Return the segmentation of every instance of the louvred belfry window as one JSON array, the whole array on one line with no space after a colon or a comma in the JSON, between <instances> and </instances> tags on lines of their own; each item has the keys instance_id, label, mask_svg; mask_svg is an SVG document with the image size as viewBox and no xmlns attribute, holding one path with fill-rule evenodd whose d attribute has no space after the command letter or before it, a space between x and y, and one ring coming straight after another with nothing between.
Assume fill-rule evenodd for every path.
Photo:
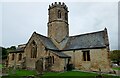
<instances>
[{"instance_id":1,"label":"louvred belfry window","mask_svg":"<svg viewBox=\"0 0 120 78\"><path fill-rule=\"evenodd\" d=\"M61 18L61 12L62 11L58 10L58 18Z\"/></svg>"}]
</instances>

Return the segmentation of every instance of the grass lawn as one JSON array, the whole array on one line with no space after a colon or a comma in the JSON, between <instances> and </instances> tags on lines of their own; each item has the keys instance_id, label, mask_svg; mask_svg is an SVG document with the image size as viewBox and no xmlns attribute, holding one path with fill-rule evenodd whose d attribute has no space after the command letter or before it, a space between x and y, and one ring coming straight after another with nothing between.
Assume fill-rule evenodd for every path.
<instances>
[{"instance_id":1,"label":"grass lawn","mask_svg":"<svg viewBox=\"0 0 120 78\"><path fill-rule=\"evenodd\" d=\"M29 70L17 69L16 70L10 69L10 71L8 71L8 75L6 76L1 77L4 78L21 78L21 76L33 76L37 74L35 70Z\"/></svg>"},{"instance_id":2,"label":"grass lawn","mask_svg":"<svg viewBox=\"0 0 120 78\"><path fill-rule=\"evenodd\" d=\"M27 76L32 75L36 75L36 71L32 70L18 70L12 71L14 70L10 71L9 70L9 75L14 76ZM14 71L15 73L16 74L13 73Z\"/></svg>"},{"instance_id":3,"label":"grass lawn","mask_svg":"<svg viewBox=\"0 0 120 78\"><path fill-rule=\"evenodd\" d=\"M1 69L3 67L1 63L0 66Z\"/></svg>"},{"instance_id":4,"label":"grass lawn","mask_svg":"<svg viewBox=\"0 0 120 78\"><path fill-rule=\"evenodd\" d=\"M54 77L57 78L55 77L60 78L64 78L70 77L74 78L72 77L77 78L75 77L82 78L96 78L96 76L100 75L96 73L83 72L79 71L69 71L67 72L58 72L60 73L55 72L51 72L43 73L45 74L41 77L44 78ZM120 78L120 77L107 75L108 74L102 74L103 78Z\"/></svg>"},{"instance_id":5,"label":"grass lawn","mask_svg":"<svg viewBox=\"0 0 120 78\"><path fill-rule=\"evenodd\" d=\"M77 71L70 71L66 72L58 72L60 73L52 72L48 72L43 75L44 76L96 76L98 74L94 73L90 73Z\"/></svg>"},{"instance_id":6,"label":"grass lawn","mask_svg":"<svg viewBox=\"0 0 120 78\"><path fill-rule=\"evenodd\" d=\"M114 67L116 68L111 68L114 70L120 70L120 67Z\"/></svg>"},{"instance_id":7,"label":"grass lawn","mask_svg":"<svg viewBox=\"0 0 120 78\"><path fill-rule=\"evenodd\" d=\"M36 71L32 70L24 70L20 69L14 70L11 69L8 73L8 76L4 76L1 78L21 78L23 76L33 76L37 74Z\"/></svg>"},{"instance_id":8,"label":"grass lawn","mask_svg":"<svg viewBox=\"0 0 120 78\"><path fill-rule=\"evenodd\" d=\"M30 76L38 74L35 72L37 71L32 70L28 70L19 69L15 70L11 70L7 73L11 76L29 76L30 74Z\"/></svg>"},{"instance_id":9,"label":"grass lawn","mask_svg":"<svg viewBox=\"0 0 120 78\"><path fill-rule=\"evenodd\" d=\"M52 78L56 77L55 78L57 77L58 78L65 78L70 77L74 78L72 77L77 78L75 77L84 78L94 78L100 74L87 72L75 71L69 71L65 72L44 72L44 75L43 73L42 77L39 78L50 78L48 77ZM37 75L37 73L33 70L24 70L20 69L20 70L17 69L16 71L10 70L8 74L10 75L2 77L3 78L21 78L21 76L30 76ZM120 77L105 75L101 75L105 78L120 78ZM17 72L15 73L13 75L13 72Z\"/></svg>"}]
</instances>

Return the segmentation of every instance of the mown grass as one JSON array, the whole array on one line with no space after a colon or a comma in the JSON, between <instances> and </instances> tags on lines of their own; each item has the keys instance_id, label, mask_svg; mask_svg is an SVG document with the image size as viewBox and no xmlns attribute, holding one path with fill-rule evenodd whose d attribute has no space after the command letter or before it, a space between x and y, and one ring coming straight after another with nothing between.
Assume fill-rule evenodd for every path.
<instances>
[{"instance_id":1,"label":"mown grass","mask_svg":"<svg viewBox=\"0 0 120 78\"><path fill-rule=\"evenodd\" d=\"M27 70L19 69L13 70L15 69L11 69L8 71L8 75L6 76L1 77L4 78L20 78L24 76L32 76L37 75L36 71L34 70Z\"/></svg>"},{"instance_id":2,"label":"mown grass","mask_svg":"<svg viewBox=\"0 0 120 78\"><path fill-rule=\"evenodd\" d=\"M111 68L114 70L120 70L120 67L113 67L115 68Z\"/></svg>"},{"instance_id":3,"label":"mown grass","mask_svg":"<svg viewBox=\"0 0 120 78\"><path fill-rule=\"evenodd\" d=\"M2 66L4 65L0 64L0 68L4 67Z\"/></svg>"},{"instance_id":4,"label":"mown grass","mask_svg":"<svg viewBox=\"0 0 120 78\"><path fill-rule=\"evenodd\" d=\"M25 76L36 75L37 74L36 71L32 70L25 70L19 69L21 70L15 70L9 71L9 75L14 76Z\"/></svg>"},{"instance_id":5,"label":"mown grass","mask_svg":"<svg viewBox=\"0 0 120 78\"><path fill-rule=\"evenodd\" d=\"M60 73L55 72L51 72L43 73L45 74L41 77L44 78L48 78L53 77L57 78L55 77L60 78L65 78L69 77L72 78L70 77L74 78L72 77L77 78L75 77L80 78L97 78L95 77L100 76L100 74L88 72L74 71L69 71L67 72L58 72ZM117 76L111 76L106 74L102 74L103 78L120 78Z\"/></svg>"},{"instance_id":6,"label":"mown grass","mask_svg":"<svg viewBox=\"0 0 120 78\"><path fill-rule=\"evenodd\" d=\"M43 75L44 76L95 76L99 74L94 73L90 73L77 71L69 71L67 72L58 72L60 73L52 72L48 72Z\"/></svg>"},{"instance_id":7,"label":"mown grass","mask_svg":"<svg viewBox=\"0 0 120 78\"><path fill-rule=\"evenodd\" d=\"M75 77L82 78L96 78L96 76L100 75L100 74L88 72L74 71L67 71L65 72L44 72L43 75L38 77L39 78L55 78L53 77L58 78L74 78L72 77L77 78ZM22 78L24 76L32 76L37 75L36 71L34 70L27 70L18 69L14 70L11 70L8 72L8 76L1 77L4 78ZM116 76L111 76L106 74L102 74L103 78L120 78L120 77Z\"/></svg>"}]
</instances>

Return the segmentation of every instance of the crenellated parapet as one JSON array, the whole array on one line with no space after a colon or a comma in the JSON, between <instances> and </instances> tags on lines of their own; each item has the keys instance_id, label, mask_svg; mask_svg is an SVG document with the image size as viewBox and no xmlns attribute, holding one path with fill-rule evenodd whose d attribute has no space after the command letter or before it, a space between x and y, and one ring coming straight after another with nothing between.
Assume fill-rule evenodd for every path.
<instances>
[{"instance_id":1,"label":"crenellated parapet","mask_svg":"<svg viewBox=\"0 0 120 78\"><path fill-rule=\"evenodd\" d=\"M60 7L61 9L61 7L65 9L66 10L68 10L68 8L65 4L64 2L56 2L52 3L50 6L49 4L49 9L48 10L53 8L56 7Z\"/></svg>"}]
</instances>

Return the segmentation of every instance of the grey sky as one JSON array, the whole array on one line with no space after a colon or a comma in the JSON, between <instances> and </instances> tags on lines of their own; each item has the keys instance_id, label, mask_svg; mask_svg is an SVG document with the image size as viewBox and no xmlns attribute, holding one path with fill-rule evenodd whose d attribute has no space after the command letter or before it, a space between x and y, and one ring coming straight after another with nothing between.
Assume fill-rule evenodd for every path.
<instances>
[{"instance_id":1,"label":"grey sky","mask_svg":"<svg viewBox=\"0 0 120 78\"><path fill-rule=\"evenodd\" d=\"M2 8L0 5L0 9L2 9L2 14L0 11L0 15L2 15L2 17L0 20L0 22L2 21L2 30L2 46L7 47L9 47L13 45L18 46L16 45L27 43L28 40L34 31L35 31L43 35L47 36L47 31L48 13L48 7L51 2L13 2L7 3L9 2L6 2L2 3ZM118 49L118 3L116 2L65 2L68 7L69 11L69 27L70 35L76 35L84 33L92 32L102 30L106 27L107 27L109 35L110 47L110 49Z\"/></svg>"}]
</instances>

